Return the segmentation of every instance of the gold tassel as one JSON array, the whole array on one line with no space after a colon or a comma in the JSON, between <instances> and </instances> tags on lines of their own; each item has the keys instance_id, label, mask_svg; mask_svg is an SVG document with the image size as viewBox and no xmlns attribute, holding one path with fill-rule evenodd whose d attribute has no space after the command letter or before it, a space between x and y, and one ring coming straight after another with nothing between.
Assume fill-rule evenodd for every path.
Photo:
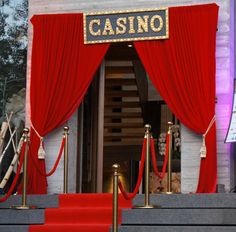
<instances>
[{"instance_id":1,"label":"gold tassel","mask_svg":"<svg viewBox=\"0 0 236 232\"><path fill-rule=\"evenodd\" d=\"M207 151L205 141L205 135L202 136L203 141L200 151L200 157L202 158L206 158Z\"/></svg>"},{"instance_id":2,"label":"gold tassel","mask_svg":"<svg viewBox=\"0 0 236 232\"><path fill-rule=\"evenodd\" d=\"M43 146L43 140L41 137L40 144L38 151L38 159L45 159L46 154L44 149Z\"/></svg>"}]
</instances>

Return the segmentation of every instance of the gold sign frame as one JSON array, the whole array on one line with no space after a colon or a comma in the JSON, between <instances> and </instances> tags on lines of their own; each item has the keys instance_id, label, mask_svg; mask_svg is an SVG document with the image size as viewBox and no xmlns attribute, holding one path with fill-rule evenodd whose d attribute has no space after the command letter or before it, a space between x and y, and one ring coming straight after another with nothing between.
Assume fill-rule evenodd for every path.
<instances>
[{"instance_id":1,"label":"gold sign frame","mask_svg":"<svg viewBox=\"0 0 236 232\"><path fill-rule=\"evenodd\" d=\"M142 9L118 11L111 11L97 12L93 12L85 13L83 14L84 40L84 44L91 44L102 43L119 42L138 41L148 40L167 39L169 38L169 10L166 6L162 8L154 8ZM109 15L121 14L138 13L153 12L157 12L159 11L165 11L165 35L149 36L144 37L144 36L128 38L103 39L93 40L88 40L87 35L87 20L86 20L88 16L97 16L102 15L100 16Z\"/></svg>"}]
</instances>

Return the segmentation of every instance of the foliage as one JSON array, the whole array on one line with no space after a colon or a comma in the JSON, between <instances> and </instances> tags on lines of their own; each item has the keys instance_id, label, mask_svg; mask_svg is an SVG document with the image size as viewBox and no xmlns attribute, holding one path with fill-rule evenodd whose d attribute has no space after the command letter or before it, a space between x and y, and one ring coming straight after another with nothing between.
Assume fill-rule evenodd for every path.
<instances>
[{"instance_id":1,"label":"foliage","mask_svg":"<svg viewBox=\"0 0 236 232\"><path fill-rule=\"evenodd\" d=\"M0 116L2 121L5 115L5 110L7 99L24 87L26 82L26 71L27 49L27 41L28 1L26 0L10 1L12 0L0 0L1 5L0 16Z\"/></svg>"}]
</instances>

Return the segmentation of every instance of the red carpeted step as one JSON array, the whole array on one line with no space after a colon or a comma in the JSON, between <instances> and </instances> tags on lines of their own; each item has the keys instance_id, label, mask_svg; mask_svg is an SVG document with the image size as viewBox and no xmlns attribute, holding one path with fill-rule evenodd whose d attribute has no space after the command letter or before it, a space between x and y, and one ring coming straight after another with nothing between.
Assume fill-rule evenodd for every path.
<instances>
[{"instance_id":1,"label":"red carpeted step","mask_svg":"<svg viewBox=\"0 0 236 232\"><path fill-rule=\"evenodd\" d=\"M45 225L31 225L29 228L29 232L109 232L112 222L112 194L60 194L59 197L59 208L47 209L45 211ZM119 208L131 208L131 202L124 199L122 195L119 195ZM121 210L119 210L118 222L121 223Z\"/></svg>"},{"instance_id":2,"label":"red carpeted step","mask_svg":"<svg viewBox=\"0 0 236 232\"><path fill-rule=\"evenodd\" d=\"M60 207L107 207L112 207L112 194L60 194L59 197ZM131 208L133 202L125 200L124 198L120 193L119 195L119 207L124 208Z\"/></svg>"},{"instance_id":3,"label":"red carpeted step","mask_svg":"<svg viewBox=\"0 0 236 232\"><path fill-rule=\"evenodd\" d=\"M102 224L111 224L112 222L112 208L60 208L58 209L46 209L45 218L45 222L48 224L56 223L60 224L67 223L85 224L89 223L93 224L97 224L101 223ZM119 218L119 223L120 221L120 217ZM119 214L120 215L120 211Z\"/></svg>"},{"instance_id":4,"label":"red carpeted step","mask_svg":"<svg viewBox=\"0 0 236 232\"><path fill-rule=\"evenodd\" d=\"M75 224L65 224L61 225L55 224L51 224L49 225L38 225L30 226L29 231L30 232L109 232L110 230L111 225L109 224L98 224L94 225L86 224L82 225L82 224L77 225Z\"/></svg>"}]
</instances>

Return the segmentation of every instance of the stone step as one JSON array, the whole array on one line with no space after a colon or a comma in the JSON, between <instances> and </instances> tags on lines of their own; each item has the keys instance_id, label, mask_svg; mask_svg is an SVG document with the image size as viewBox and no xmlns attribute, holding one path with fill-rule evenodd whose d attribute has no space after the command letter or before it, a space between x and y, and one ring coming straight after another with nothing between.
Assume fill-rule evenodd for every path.
<instances>
[{"instance_id":1,"label":"stone step","mask_svg":"<svg viewBox=\"0 0 236 232\"><path fill-rule=\"evenodd\" d=\"M22 225L39 224L43 224L44 222L44 209L30 209L26 210L8 209L0 209L0 224L3 225L3 224L8 225L12 224L13 225Z\"/></svg>"},{"instance_id":2,"label":"stone step","mask_svg":"<svg viewBox=\"0 0 236 232\"><path fill-rule=\"evenodd\" d=\"M106 156L113 160L132 160L139 161L141 156L142 150L142 145L132 145L128 144L130 145L123 145L104 146L104 155L108 155ZM121 156L121 152L122 150L122 154Z\"/></svg>"},{"instance_id":3,"label":"stone step","mask_svg":"<svg viewBox=\"0 0 236 232\"><path fill-rule=\"evenodd\" d=\"M123 123L104 123L104 127L107 128L120 128L118 129L127 128L143 128L143 123L137 122L128 122L130 123L125 122Z\"/></svg>"},{"instance_id":4,"label":"stone step","mask_svg":"<svg viewBox=\"0 0 236 232\"><path fill-rule=\"evenodd\" d=\"M114 91L109 90L111 91L106 91L106 97L138 97L139 95L138 96L138 91L136 90L112 90Z\"/></svg>"},{"instance_id":5,"label":"stone step","mask_svg":"<svg viewBox=\"0 0 236 232\"><path fill-rule=\"evenodd\" d=\"M27 205L34 205L38 207L36 208L56 208L59 206L59 202L58 195L54 194L55 195L27 195ZM22 195L13 195L9 197L7 201L0 203L0 209L6 208L10 208L13 205L21 205L22 201Z\"/></svg>"},{"instance_id":6,"label":"stone step","mask_svg":"<svg viewBox=\"0 0 236 232\"><path fill-rule=\"evenodd\" d=\"M165 226L161 226L157 225L159 226L120 226L118 230L120 231L118 232L234 232L236 231L236 227L234 226L169 226L171 225Z\"/></svg>"},{"instance_id":7,"label":"stone step","mask_svg":"<svg viewBox=\"0 0 236 232\"><path fill-rule=\"evenodd\" d=\"M26 225L0 225L0 231L3 232L27 232L29 231L29 227Z\"/></svg>"},{"instance_id":8,"label":"stone step","mask_svg":"<svg viewBox=\"0 0 236 232\"><path fill-rule=\"evenodd\" d=\"M136 83L136 79L132 78L134 79L117 78L113 79L111 78L107 78L105 82L105 86L107 87L122 86L131 86L129 85L133 86L137 85Z\"/></svg>"},{"instance_id":9,"label":"stone step","mask_svg":"<svg viewBox=\"0 0 236 232\"><path fill-rule=\"evenodd\" d=\"M121 74L134 73L134 71L133 66L114 66L116 67L108 66L110 67L106 67L106 75L113 74Z\"/></svg>"},{"instance_id":10,"label":"stone step","mask_svg":"<svg viewBox=\"0 0 236 232\"><path fill-rule=\"evenodd\" d=\"M106 133L105 131L104 136L105 137L106 137L110 139L114 139L119 138L119 139L126 138L143 138L143 133L123 133L125 132L121 133L123 132L117 133Z\"/></svg>"},{"instance_id":11,"label":"stone step","mask_svg":"<svg viewBox=\"0 0 236 232\"><path fill-rule=\"evenodd\" d=\"M159 209L124 209L122 212L122 225L142 225L140 224L147 225L236 225L236 209L198 209L194 208L190 209L165 209L161 208Z\"/></svg>"},{"instance_id":12,"label":"stone step","mask_svg":"<svg viewBox=\"0 0 236 232\"><path fill-rule=\"evenodd\" d=\"M215 194L151 194L150 197L150 204L162 206L160 207L164 208L236 208L236 194L234 193L219 193ZM144 195L142 194L138 194L133 200L133 205L143 205L144 203Z\"/></svg>"},{"instance_id":13,"label":"stone step","mask_svg":"<svg viewBox=\"0 0 236 232\"><path fill-rule=\"evenodd\" d=\"M138 101L134 102L128 101L130 102L126 101L128 102L105 102L105 107L116 108L140 108L141 106L140 107L140 102Z\"/></svg>"},{"instance_id":14,"label":"stone step","mask_svg":"<svg viewBox=\"0 0 236 232\"><path fill-rule=\"evenodd\" d=\"M136 139L136 142L135 140L131 141L113 141L115 142L109 141L105 141L104 143L104 147L109 146L114 146L112 147L117 148L125 146L137 146L142 145L143 139ZM123 151L122 151L122 154L126 153ZM119 151L120 152L121 154L121 151Z\"/></svg>"},{"instance_id":15,"label":"stone step","mask_svg":"<svg viewBox=\"0 0 236 232\"><path fill-rule=\"evenodd\" d=\"M138 118L142 117L142 113L140 112L105 112L105 113L104 117L107 118L109 117L114 118Z\"/></svg>"}]
</instances>

